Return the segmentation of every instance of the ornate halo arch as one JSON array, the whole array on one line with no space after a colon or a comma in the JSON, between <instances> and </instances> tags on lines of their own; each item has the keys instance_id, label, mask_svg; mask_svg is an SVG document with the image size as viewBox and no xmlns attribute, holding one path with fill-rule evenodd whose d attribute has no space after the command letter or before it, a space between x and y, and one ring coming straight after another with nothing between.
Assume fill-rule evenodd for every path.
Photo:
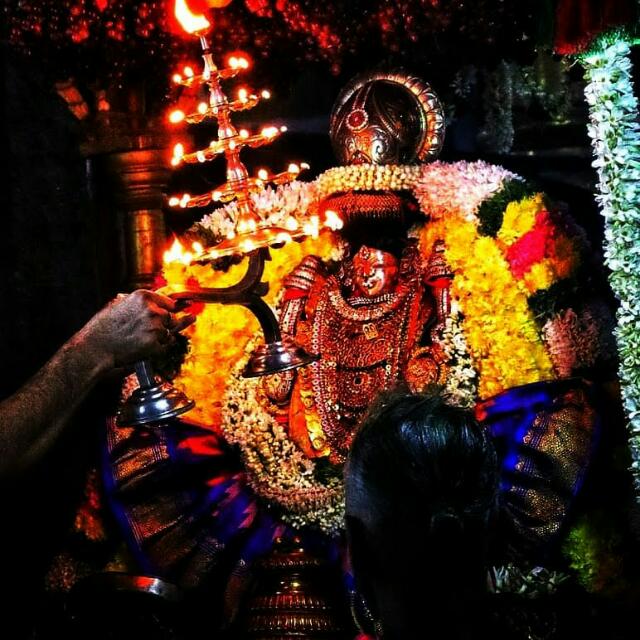
<instances>
[{"instance_id":1,"label":"ornate halo arch","mask_svg":"<svg viewBox=\"0 0 640 640\"><path fill-rule=\"evenodd\" d=\"M378 82L386 82L401 87L413 99L419 120L420 135L416 143L412 158L422 162L426 162L436 159L443 145L445 132L445 120L443 107L437 95L428 83L420 78L400 69L386 72L382 71L368 72L354 77L340 92L333 106L330 122L330 130L332 141L335 145L335 135L340 124L339 119L343 108L356 93L366 86Z\"/></svg>"}]
</instances>

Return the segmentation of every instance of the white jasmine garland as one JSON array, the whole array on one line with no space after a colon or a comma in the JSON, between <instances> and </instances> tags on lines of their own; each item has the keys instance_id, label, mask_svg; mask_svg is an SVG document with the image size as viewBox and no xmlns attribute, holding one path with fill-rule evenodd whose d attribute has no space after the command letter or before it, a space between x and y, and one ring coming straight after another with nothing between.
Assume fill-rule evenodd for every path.
<instances>
[{"instance_id":1,"label":"white jasmine garland","mask_svg":"<svg viewBox=\"0 0 640 640\"><path fill-rule=\"evenodd\" d=\"M223 405L221 429L227 441L238 446L247 474L249 484L259 497L281 508L283 520L298 528L311 525L331 535L342 530L344 522L344 495L341 477L328 478L325 483L316 478L316 462L308 458L288 436L286 431L262 405L260 398L260 378L243 378L241 374L247 361L247 356L240 362L231 375ZM246 349L250 354L257 342L253 339Z\"/></svg>"},{"instance_id":2,"label":"white jasmine garland","mask_svg":"<svg viewBox=\"0 0 640 640\"><path fill-rule=\"evenodd\" d=\"M331 168L309 183L295 181L274 189L270 187L251 196L262 218L273 224L283 224L289 216L303 217L309 215L322 199L337 192L380 190L405 190L413 192L424 214L429 216L460 215L468 220L474 219L477 209L484 200L500 190L506 180L515 179L516 175L500 167L480 161L447 163L438 161L424 165L353 165ZM203 230L216 237L223 237L232 230L237 216L237 204L233 202L206 215L194 226L194 231Z\"/></svg>"},{"instance_id":3,"label":"white jasmine garland","mask_svg":"<svg viewBox=\"0 0 640 640\"><path fill-rule=\"evenodd\" d=\"M438 161L422 166L419 178L412 189L423 213L434 218L441 218L445 216L457 216L468 221L477 222L476 214L480 206L485 200L501 190L506 181L519 178L516 175L499 166L486 163L482 161L470 162L463 161L452 163Z\"/></svg>"},{"instance_id":4,"label":"white jasmine garland","mask_svg":"<svg viewBox=\"0 0 640 640\"><path fill-rule=\"evenodd\" d=\"M317 201L315 184L296 181L275 188L269 187L258 193L251 194L251 198L264 221L272 225L285 226L285 222L290 215L304 215L311 210L311 203ZM200 227L216 237L222 238L234 230L237 216L237 203L235 201L214 210L205 216L194 226L196 233Z\"/></svg>"},{"instance_id":5,"label":"white jasmine garland","mask_svg":"<svg viewBox=\"0 0 640 640\"><path fill-rule=\"evenodd\" d=\"M451 404L469 409L474 408L478 395L478 378L467 345L462 328L462 315L458 303L452 299L450 316L446 319L441 338L443 350L447 360L447 373L445 387L446 396Z\"/></svg>"},{"instance_id":6,"label":"white jasmine garland","mask_svg":"<svg viewBox=\"0 0 640 640\"><path fill-rule=\"evenodd\" d=\"M596 158L592 165L597 169L599 179L597 200L605 220L605 261L610 270L610 284L620 303L615 334L619 353L619 373L624 407L628 418L629 439L636 492L640 493L640 127L638 123L638 101L634 95L631 76L630 45L622 39L602 46L581 57L587 83L584 93L591 113L588 131Z\"/></svg>"}]
</instances>

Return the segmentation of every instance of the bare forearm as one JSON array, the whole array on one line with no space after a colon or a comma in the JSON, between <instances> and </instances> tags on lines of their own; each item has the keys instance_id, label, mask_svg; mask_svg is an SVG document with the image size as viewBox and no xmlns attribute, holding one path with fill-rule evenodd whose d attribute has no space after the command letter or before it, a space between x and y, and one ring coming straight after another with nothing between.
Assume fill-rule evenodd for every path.
<instances>
[{"instance_id":1,"label":"bare forearm","mask_svg":"<svg viewBox=\"0 0 640 640\"><path fill-rule=\"evenodd\" d=\"M12 396L0 403L0 476L15 473L27 467L45 453L59 436L71 416L102 374L116 367L126 365L142 358L162 353L177 331L189 326L195 318L187 314L178 318L171 311L175 309L175 302L169 298L150 291L138 290L129 295L119 297L99 312L74 336L68 341L34 377Z\"/></svg>"},{"instance_id":2,"label":"bare forearm","mask_svg":"<svg viewBox=\"0 0 640 640\"><path fill-rule=\"evenodd\" d=\"M59 436L71 416L102 374L110 368L111 364L108 357L93 346L82 330L70 339L27 383L12 396L0 403L0 476L19 472L40 458L51 446Z\"/></svg>"}]
</instances>

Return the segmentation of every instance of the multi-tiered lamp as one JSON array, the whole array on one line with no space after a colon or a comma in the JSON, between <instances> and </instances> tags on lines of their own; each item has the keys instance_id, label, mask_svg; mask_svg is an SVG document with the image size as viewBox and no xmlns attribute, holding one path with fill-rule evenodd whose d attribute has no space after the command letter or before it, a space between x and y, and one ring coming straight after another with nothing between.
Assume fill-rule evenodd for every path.
<instances>
[{"instance_id":1,"label":"multi-tiered lamp","mask_svg":"<svg viewBox=\"0 0 640 640\"><path fill-rule=\"evenodd\" d=\"M186 194L169 199L169 206L185 208L224 204L235 200L236 208L231 231L215 245L206 248L195 243L190 258L200 263L212 262L224 256L248 255L247 271L237 284L227 288L193 288L171 295L177 300L240 305L250 310L258 319L266 341L255 349L243 373L247 377L262 376L307 365L315 359L295 344L291 337L282 335L275 315L263 298L268 290L268 284L261 281L269 249L280 247L289 242L318 234L321 226L336 228L342 224L333 212L324 212L323 220L313 211L298 217L291 215L282 224L274 224L269 218L262 216L252 196L269 184L280 185L294 180L307 165L290 164L286 171L274 174L262 169L252 178L239 156L244 147L256 148L268 144L287 129L270 126L253 135L244 129L237 130L231 119L232 112L248 110L270 96L267 90L259 96L240 88L237 98L230 101L220 85L222 81L233 78L249 67L249 60L243 55L230 56L224 68L217 68L206 36L211 26L204 15L192 14L184 0L175 0L175 15L186 32L198 38L202 48L203 68L199 75L190 66L172 77L175 84L190 89L207 86L209 99L200 103L192 114L175 109L168 118L173 123L199 124L207 121L217 121L218 137L205 148L187 152L181 142L174 147L171 165L206 163L222 156L226 159L226 182L210 192L195 196ZM140 386L124 404L118 418L120 424L159 424L191 409L194 403L165 382L158 381L147 362L136 365L136 372Z\"/></svg>"}]
</instances>

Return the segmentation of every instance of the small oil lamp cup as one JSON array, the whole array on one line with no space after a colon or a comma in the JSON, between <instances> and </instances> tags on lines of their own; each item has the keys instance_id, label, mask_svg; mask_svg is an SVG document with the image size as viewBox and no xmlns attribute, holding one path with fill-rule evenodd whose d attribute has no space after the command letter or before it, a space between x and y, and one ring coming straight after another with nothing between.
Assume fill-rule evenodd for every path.
<instances>
[{"instance_id":1,"label":"small oil lamp cup","mask_svg":"<svg viewBox=\"0 0 640 640\"><path fill-rule=\"evenodd\" d=\"M299 346L288 336L279 341L271 342L260 345L254 350L243 372L243 377L249 378L269 375L305 366L317 360L318 356L312 356Z\"/></svg>"},{"instance_id":2,"label":"small oil lamp cup","mask_svg":"<svg viewBox=\"0 0 640 640\"><path fill-rule=\"evenodd\" d=\"M265 342L254 349L242 374L246 378L264 376L305 366L317 360L318 356L311 355L299 346L295 342L290 336L282 335L276 318L270 307L261 299L254 298L250 303L244 305L253 313L260 323L264 336Z\"/></svg>"},{"instance_id":3,"label":"small oil lamp cup","mask_svg":"<svg viewBox=\"0 0 640 640\"><path fill-rule=\"evenodd\" d=\"M135 390L121 407L116 418L118 426L135 426L146 425L152 427L162 425L167 421L188 411L194 407L195 403L182 393L167 382L161 380L156 376L149 361L143 360L135 364L135 371L139 384L139 388Z\"/></svg>"}]
</instances>

